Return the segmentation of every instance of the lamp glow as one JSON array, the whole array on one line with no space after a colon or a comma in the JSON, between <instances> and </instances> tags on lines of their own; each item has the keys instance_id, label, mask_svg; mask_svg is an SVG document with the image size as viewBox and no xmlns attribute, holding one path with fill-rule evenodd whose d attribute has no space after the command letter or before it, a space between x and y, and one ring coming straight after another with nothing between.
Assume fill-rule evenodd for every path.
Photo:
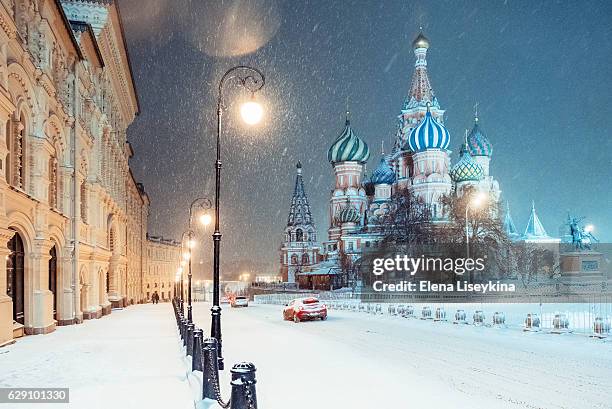
<instances>
[{"instance_id":1,"label":"lamp glow","mask_svg":"<svg viewBox=\"0 0 612 409\"><path fill-rule=\"evenodd\" d=\"M200 217L200 221L202 225L207 226L211 224L212 220L212 216L208 214L204 214Z\"/></svg>"},{"instance_id":2,"label":"lamp glow","mask_svg":"<svg viewBox=\"0 0 612 409\"><path fill-rule=\"evenodd\" d=\"M593 232L594 228L594 226L590 224L586 226L585 225L585 230L588 234L589 233Z\"/></svg>"},{"instance_id":3,"label":"lamp glow","mask_svg":"<svg viewBox=\"0 0 612 409\"><path fill-rule=\"evenodd\" d=\"M240 109L241 114L243 121L249 125L254 125L260 122L263 116L263 107L258 103L252 100L243 104Z\"/></svg>"},{"instance_id":4,"label":"lamp glow","mask_svg":"<svg viewBox=\"0 0 612 409\"><path fill-rule=\"evenodd\" d=\"M472 205L475 207L480 207L486 200L486 194L482 192L479 192L472 200Z\"/></svg>"}]
</instances>

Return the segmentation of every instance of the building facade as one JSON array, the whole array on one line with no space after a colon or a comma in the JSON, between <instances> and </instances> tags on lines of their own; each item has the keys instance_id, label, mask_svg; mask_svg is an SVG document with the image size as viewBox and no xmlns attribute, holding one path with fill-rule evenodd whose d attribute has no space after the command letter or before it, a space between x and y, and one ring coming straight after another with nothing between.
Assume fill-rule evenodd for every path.
<instances>
[{"instance_id":1,"label":"building facade","mask_svg":"<svg viewBox=\"0 0 612 409\"><path fill-rule=\"evenodd\" d=\"M150 301L152 296L156 291L159 296L161 301L168 301L172 299L176 281L177 271L182 256L180 243L176 241L156 236L148 236L146 242L146 259L148 263L144 277L143 285L141 294L146 302Z\"/></svg>"},{"instance_id":2,"label":"building facade","mask_svg":"<svg viewBox=\"0 0 612 409\"><path fill-rule=\"evenodd\" d=\"M0 253L6 260L0 272L0 346L23 334L41 334L53 331L57 325L70 325L110 313L112 308L143 301L144 272L148 271L146 229L149 200L143 188L135 182L127 163L133 153L126 137L126 130L140 110L134 86L118 6L114 1L0 0Z\"/></svg>"}]
</instances>

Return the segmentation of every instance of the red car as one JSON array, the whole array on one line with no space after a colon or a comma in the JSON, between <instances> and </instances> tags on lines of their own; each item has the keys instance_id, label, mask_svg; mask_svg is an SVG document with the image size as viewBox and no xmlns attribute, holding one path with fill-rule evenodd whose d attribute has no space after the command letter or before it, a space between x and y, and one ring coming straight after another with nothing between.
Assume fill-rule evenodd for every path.
<instances>
[{"instance_id":1,"label":"red car","mask_svg":"<svg viewBox=\"0 0 612 409\"><path fill-rule=\"evenodd\" d=\"M283 311L283 316L284 320L292 320L297 323L301 321L316 319L326 320L327 316L327 307L315 297L308 297L306 298L295 299L286 305Z\"/></svg>"}]
</instances>

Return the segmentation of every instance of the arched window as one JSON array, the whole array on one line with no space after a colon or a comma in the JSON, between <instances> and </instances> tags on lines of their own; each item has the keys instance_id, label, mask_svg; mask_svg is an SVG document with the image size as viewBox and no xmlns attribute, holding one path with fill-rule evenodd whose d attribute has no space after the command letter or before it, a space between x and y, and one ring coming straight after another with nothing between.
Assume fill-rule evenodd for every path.
<instances>
[{"instance_id":1,"label":"arched window","mask_svg":"<svg viewBox=\"0 0 612 409\"><path fill-rule=\"evenodd\" d=\"M24 249L23 242L19 233L15 233L13 237L8 243L9 253L7 260L7 295L12 298L13 306L13 320L24 325Z\"/></svg>"},{"instance_id":2,"label":"arched window","mask_svg":"<svg viewBox=\"0 0 612 409\"><path fill-rule=\"evenodd\" d=\"M301 229L297 229L296 232L296 241L299 242L303 241L303 231Z\"/></svg>"},{"instance_id":3,"label":"arched window","mask_svg":"<svg viewBox=\"0 0 612 409\"><path fill-rule=\"evenodd\" d=\"M53 316L55 320L57 317L57 307L58 303L57 286L57 253L56 248L54 245L50 250L50 258L48 264L48 269L49 289L53 295Z\"/></svg>"},{"instance_id":4,"label":"arched window","mask_svg":"<svg viewBox=\"0 0 612 409\"><path fill-rule=\"evenodd\" d=\"M302 264L309 264L310 262L309 255L305 253L305 254L302 255Z\"/></svg>"},{"instance_id":5,"label":"arched window","mask_svg":"<svg viewBox=\"0 0 612 409\"><path fill-rule=\"evenodd\" d=\"M298 259L297 254L296 256L295 254L291 256L291 264L293 265L297 265L298 263Z\"/></svg>"}]
</instances>

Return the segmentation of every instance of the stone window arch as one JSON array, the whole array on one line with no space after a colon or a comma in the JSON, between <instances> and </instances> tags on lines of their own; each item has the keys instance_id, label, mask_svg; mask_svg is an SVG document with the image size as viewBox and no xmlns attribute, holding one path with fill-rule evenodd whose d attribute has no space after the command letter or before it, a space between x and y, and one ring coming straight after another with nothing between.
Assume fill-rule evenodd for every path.
<instances>
[{"instance_id":1,"label":"stone window arch","mask_svg":"<svg viewBox=\"0 0 612 409\"><path fill-rule=\"evenodd\" d=\"M310 264L310 258L308 254L306 253L305 252L302 256L302 264Z\"/></svg>"},{"instance_id":2,"label":"stone window arch","mask_svg":"<svg viewBox=\"0 0 612 409\"><path fill-rule=\"evenodd\" d=\"M302 229L297 228L295 233L296 235L296 241L298 242L302 242L304 238L304 235Z\"/></svg>"}]
</instances>

